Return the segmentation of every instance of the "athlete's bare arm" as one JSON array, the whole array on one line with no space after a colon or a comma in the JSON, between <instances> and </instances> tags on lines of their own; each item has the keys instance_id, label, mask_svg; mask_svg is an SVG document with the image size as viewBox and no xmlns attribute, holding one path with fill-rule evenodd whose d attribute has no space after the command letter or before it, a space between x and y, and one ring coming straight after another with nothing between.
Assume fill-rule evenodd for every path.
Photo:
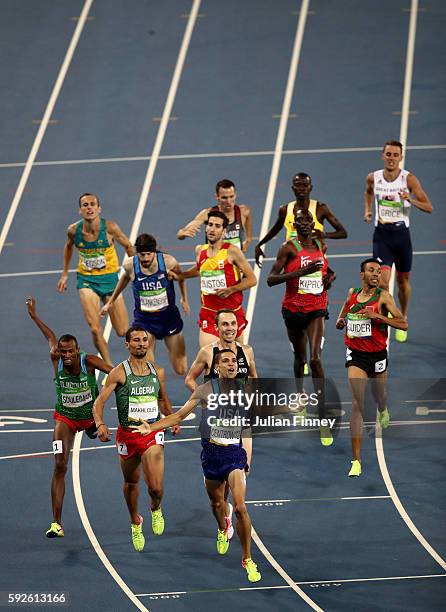
<instances>
[{"instance_id":1,"label":"athlete's bare arm","mask_svg":"<svg viewBox=\"0 0 446 612\"><path fill-rule=\"evenodd\" d=\"M193 392L198 386L196 381L203 373L207 374L210 368L212 359L212 349L210 349L208 345L200 349L185 378L185 384L187 388Z\"/></svg>"},{"instance_id":2,"label":"athlete's bare arm","mask_svg":"<svg viewBox=\"0 0 446 612\"><path fill-rule=\"evenodd\" d=\"M112 371L113 367L112 365L106 363L103 359L96 355L87 354L85 359L88 371L92 373L96 370L99 370L107 374L108 374Z\"/></svg>"},{"instance_id":3,"label":"athlete's bare arm","mask_svg":"<svg viewBox=\"0 0 446 612\"><path fill-rule=\"evenodd\" d=\"M241 278L237 284L227 288L216 291L216 295L221 298L225 298L237 291L242 291L251 288L257 284L257 280L252 269L241 250L232 243L228 249L228 262L235 265L241 273Z\"/></svg>"},{"instance_id":4,"label":"athlete's bare arm","mask_svg":"<svg viewBox=\"0 0 446 612\"><path fill-rule=\"evenodd\" d=\"M249 365L248 376L251 378L258 378L254 356L253 348L249 345L243 345L242 347L246 357Z\"/></svg>"},{"instance_id":5,"label":"athlete's bare arm","mask_svg":"<svg viewBox=\"0 0 446 612\"><path fill-rule=\"evenodd\" d=\"M323 203L319 203L318 208L320 207L321 213L320 221L327 221L336 230L333 232L320 232L318 236L322 239L343 239L347 238L347 232L344 227L341 223L335 216L331 210L327 205Z\"/></svg>"},{"instance_id":6,"label":"athlete's bare arm","mask_svg":"<svg viewBox=\"0 0 446 612\"><path fill-rule=\"evenodd\" d=\"M353 293L354 289L355 288L350 288L348 292L347 297L340 311L336 324L336 328L338 329L342 329L346 326L345 318L347 314L348 310L348 303Z\"/></svg>"},{"instance_id":7,"label":"athlete's bare arm","mask_svg":"<svg viewBox=\"0 0 446 612\"><path fill-rule=\"evenodd\" d=\"M74 246L74 239L76 228L76 222L67 227L67 238L64 246L63 259L63 269L62 273L58 282L57 288L59 292L64 292L67 288L67 284L69 265L72 257Z\"/></svg>"},{"instance_id":8,"label":"athlete's bare arm","mask_svg":"<svg viewBox=\"0 0 446 612\"><path fill-rule=\"evenodd\" d=\"M210 208L205 208L198 213L195 218L184 227L177 231L177 237L179 240L183 240L187 237L193 237L196 235L200 228L207 218L208 213L210 210Z\"/></svg>"},{"instance_id":9,"label":"athlete's bare arm","mask_svg":"<svg viewBox=\"0 0 446 612\"><path fill-rule=\"evenodd\" d=\"M104 416L103 418L105 404L118 385L124 385L126 378L123 366L120 364L112 369L106 380L106 382L99 395L95 400L92 411L95 422L98 432L98 436L101 442L106 442L111 440L111 433L104 421Z\"/></svg>"},{"instance_id":10,"label":"athlete's bare arm","mask_svg":"<svg viewBox=\"0 0 446 612\"><path fill-rule=\"evenodd\" d=\"M380 310L384 311L382 314L363 308L356 313L360 315L365 315L372 319L378 320L395 329L401 329L405 331L408 329L408 322L397 307L392 296L388 291L383 289L380 296ZM387 317L389 312L392 316L392 318Z\"/></svg>"},{"instance_id":11,"label":"athlete's bare arm","mask_svg":"<svg viewBox=\"0 0 446 612\"><path fill-rule=\"evenodd\" d=\"M128 256L131 257L135 254L135 250L129 239L121 229L116 222L111 220L106 220L106 230L108 234L122 246L123 246Z\"/></svg>"},{"instance_id":12,"label":"athlete's bare arm","mask_svg":"<svg viewBox=\"0 0 446 612\"><path fill-rule=\"evenodd\" d=\"M271 287L285 282L289 280L310 274L319 271L323 268L324 263L322 257L319 261L314 261L309 264L294 271L286 273L281 273L288 260L293 254L293 248L290 242L287 242L280 248L275 262L267 278L267 284Z\"/></svg>"},{"instance_id":13,"label":"athlete's bare arm","mask_svg":"<svg viewBox=\"0 0 446 612\"><path fill-rule=\"evenodd\" d=\"M32 296L26 297L26 303L29 315L36 325L40 330L48 342L50 353L51 358L53 361L57 361L59 357L57 348L58 344L58 341L56 336L52 329L49 328L38 316L36 310L36 300Z\"/></svg>"},{"instance_id":14,"label":"athlete's bare arm","mask_svg":"<svg viewBox=\"0 0 446 612\"><path fill-rule=\"evenodd\" d=\"M261 248L261 246L267 243L279 233L284 226L286 216L286 212L287 206L283 205L279 207L278 216L274 224L263 238L262 237L255 247L255 260L257 265L261 268L260 257L264 257L264 254Z\"/></svg>"},{"instance_id":15,"label":"athlete's bare arm","mask_svg":"<svg viewBox=\"0 0 446 612\"><path fill-rule=\"evenodd\" d=\"M420 210L427 213L433 213L433 207L427 195L423 189L420 182L415 175L409 174L407 178L407 184L410 191L400 191L400 196L409 202L414 206Z\"/></svg>"},{"instance_id":16,"label":"athlete's bare arm","mask_svg":"<svg viewBox=\"0 0 446 612\"><path fill-rule=\"evenodd\" d=\"M158 396L158 403L161 413L166 416L173 414L172 405L165 386L165 371L163 367L157 364L154 364L154 367L157 374L160 385L160 388ZM171 427L171 433L175 435L181 432L181 428L177 425Z\"/></svg>"},{"instance_id":17,"label":"athlete's bare arm","mask_svg":"<svg viewBox=\"0 0 446 612\"><path fill-rule=\"evenodd\" d=\"M178 283L180 291L181 297L180 299L183 310L186 315L190 315L190 307L188 301L186 284L184 278L181 277L182 272L181 267L177 261L172 255L166 254L164 257L166 265L167 273L173 272L178 279Z\"/></svg>"},{"instance_id":18,"label":"athlete's bare arm","mask_svg":"<svg viewBox=\"0 0 446 612\"><path fill-rule=\"evenodd\" d=\"M242 224L244 228L246 233L246 237L242 245L242 251L245 252L247 251L252 241L252 219L251 212L250 208L246 205L239 205L240 209Z\"/></svg>"},{"instance_id":19,"label":"athlete's bare arm","mask_svg":"<svg viewBox=\"0 0 446 612\"><path fill-rule=\"evenodd\" d=\"M100 315L103 316L107 315L109 311L113 306L116 300L119 296L124 290L133 278L133 260L131 259L124 262L123 267L124 273L120 276L117 284L112 294L106 303L102 307L100 311Z\"/></svg>"},{"instance_id":20,"label":"athlete's bare arm","mask_svg":"<svg viewBox=\"0 0 446 612\"><path fill-rule=\"evenodd\" d=\"M366 179L366 183L364 195L364 221L369 224L372 220L372 210L374 191L374 177L373 172L367 175Z\"/></svg>"}]
</instances>

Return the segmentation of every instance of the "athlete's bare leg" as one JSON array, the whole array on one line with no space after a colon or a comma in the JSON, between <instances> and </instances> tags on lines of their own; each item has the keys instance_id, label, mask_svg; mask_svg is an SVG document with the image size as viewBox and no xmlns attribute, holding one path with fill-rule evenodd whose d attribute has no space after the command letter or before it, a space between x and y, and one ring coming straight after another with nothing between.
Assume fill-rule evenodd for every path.
<instances>
[{"instance_id":1,"label":"athlete's bare leg","mask_svg":"<svg viewBox=\"0 0 446 612\"><path fill-rule=\"evenodd\" d=\"M141 473L141 458L134 456L126 460L122 457L120 457L120 462L121 468L124 478L124 485L123 490L126 503L129 511L131 522L133 524L139 524L138 502L139 494L139 481Z\"/></svg>"},{"instance_id":2,"label":"athlete's bare leg","mask_svg":"<svg viewBox=\"0 0 446 612\"><path fill-rule=\"evenodd\" d=\"M381 270L380 287L384 289L389 290L389 286L391 273L391 268L389 267L383 267L382 265Z\"/></svg>"},{"instance_id":3,"label":"athlete's bare leg","mask_svg":"<svg viewBox=\"0 0 446 612\"><path fill-rule=\"evenodd\" d=\"M98 350L105 362L111 365L112 363L107 343L103 335L100 313L100 298L94 291L88 288L81 288L79 291L79 295L85 319L91 330L93 342L97 350Z\"/></svg>"},{"instance_id":4,"label":"athlete's bare leg","mask_svg":"<svg viewBox=\"0 0 446 612\"><path fill-rule=\"evenodd\" d=\"M129 325L128 315L124 299L121 293L115 301L112 308L109 312L110 319L113 327L116 333L119 337L123 337L128 329ZM104 303L107 303L111 296L104 296Z\"/></svg>"},{"instance_id":5,"label":"athlete's bare leg","mask_svg":"<svg viewBox=\"0 0 446 612\"><path fill-rule=\"evenodd\" d=\"M240 343L240 344L244 344L244 332L242 332L238 337L237 335L236 341Z\"/></svg>"},{"instance_id":6,"label":"athlete's bare leg","mask_svg":"<svg viewBox=\"0 0 446 612\"><path fill-rule=\"evenodd\" d=\"M387 405L387 393L386 389L387 377L387 371L375 375L375 377L371 379L372 391L373 396L377 404L379 412L383 412Z\"/></svg>"},{"instance_id":7,"label":"athlete's bare leg","mask_svg":"<svg viewBox=\"0 0 446 612\"><path fill-rule=\"evenodd\" d=\"M287 334L293 348L294 356L294 375L299 384L298 393L302 392L303 385L304 367L306 360L306 341L307 337L303 330L297 328L295 329L291 329L287 327Z\"/></svg>"},{"instance_id":8,"label":"athlete's bare leg","mask_svg":"<svg viewBox=\"0 0 446 612\"><path fill-rule=\"evenodd\" d=\"M246 559L251 558L251 520L245 503L246 485L246 478L243 470L237 469L229 473L228 481L232 494L234 502L234 511L236 518L236 528L242 547L242 559Z\"/></svg>"},{"instance_id":9,"label":"athlete's bare leg","mask_svg":"<svg viewBox=\"0 0 446 612\"><path fill-rule=\"evenodd\" d=\"M186 347L183 333L181 331L180 333L165 337L164 341L168 350L170 360L175 373L184 376L188 370L187 363Z\"/></svg>"},{"instance_id":10,"label":"athlete's bare leg","mask_svg":"<svg viewBox=\"0 0 446 612\"><path fill-rule=\"evenodd\" d=\"M363 432L363 423L364 403L365 391L368 380L367 372L355 366L348 367L348 378L352 396L352 412L350 422L350 428L352 448L352 455L354 460L361 461L360 451Z\"/></svg>"},{"instance_id":11,"label":"athlete's bare leg","mask_svg":"<svg viewBox=\"0 0 446 612\"><path fill-rule=\"evenodd\" d=\"M199 335L199 348L202 348L214 342L218 339L218 336L205 332L200 328Z\"/></svg>"},{"instance_id":12,"label":"athlete's bare leg","mask_svg":"<svg viewBox=\"0 0 446 612\"><path fill-rule=\"evenodd\" d=\"M162 445L152 445L142 456L142 461L144 476L148 489L151 500L151 510L154 511L159 509L163 495L164 469L164 450Z\"/></svg>"},{"instance_id":13,"label":"athlete's bare leg","mask_svg":"<svg viewBox=\"0 0 446 612\"><path fill-rule=\"evenodd\" d=\"M323 337L325 324L324 317L317 317L311 321L307 328L307 335L310 346L310 366L315 390L318 395L318 404L319 418L322 419L326 417L325 408L325 376L321 359L321 342Z\"/></svg>"},{"instance_id":14,"label":"athlete's bare leg","mask_svg":"<svg viewBox=\"0 0 446 612\"><path fill-rule=\"evenodd\" d=\"M411 297L411 287L409 273L400 273L396 272L396 278L398 286L398 297L401 311L404 317L407 318L409 302Z\"/></svg>"},{"instance_id":15,"label":"athlete's bare leg","mask_svg":"<svg viewBox=\"0 0 446 612\"><path fill-rule=\"evenodd\" d=\"M216 480L212 480L205 478L205 485L211 504L211 508L218 525L218 528L222 531L226 530L225 507L224 495L225 491L225 482L221 482Z\"/></svg>"},{"instance_id":16,"label":"athlete's bare leg","mask_svg":"<svg viewBox=\"0 0 446 612\"><path fill-rule=\"evenodd\" d=\"M65 477L67 470L70 453L73 443L75 432L63 421L56 420L53 436L53 441L57 440L62 441L62 453L57 453L54 455L55 463L51 486L52 509L54 522L61 524L61 519L63 503L65 492Z\"/></svg>"}]
</instances>

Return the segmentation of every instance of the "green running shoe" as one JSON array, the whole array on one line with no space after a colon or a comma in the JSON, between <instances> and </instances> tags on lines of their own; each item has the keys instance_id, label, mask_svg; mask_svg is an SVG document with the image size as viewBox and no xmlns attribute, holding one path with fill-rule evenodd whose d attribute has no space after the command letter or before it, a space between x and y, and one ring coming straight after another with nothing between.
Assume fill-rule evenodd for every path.
<instances>
[{"instance_id":1,"label":"green running shoe","mask_svg":"<svg viewBox=\"0 0 446 612\"><path fill-rule=\"evenodd\" d=\"M251 582L257 582L261 580L261 575L257 568L257 566L253 560L249 558L250 559L244 559L242 562L242 566L246 569L248 580Z\"/></svg>"},{"instance_id":2,"label":"green running shoe","mask_svg":"<svg viewBox=\"0 0 446 612\"><path fill-rule=\"evenodd\" d=\"M217 542L217 549L218 553L222 555L226 554L227 551L229 547L229 540L226 532L227 531L218 529Z\"/></svg>"},{"instance_id":3,"label":"green running shoe","mask_svg":"<svg viewBox=\"0 0 446 612\"><path fill-rule=\"evenodd\" d=\"M330 446L333 442L333 436L331 430L328 426L320 426L320 440L322 445L325 446Z\"/></svg>"},{"instance_id":4,"label":"green running shoe","mask_svg":"<svg viewBox=\"0 0 446 612\"><path fill-rule=\"evenodd\" d=\"M152 529L154 534L157 535L162 535L164 531L164 528L165 524L164 519L161 508L157 510L152 511Z\"/></svg>"},{"instance_id":5,"label":"green running shoe","mask_svg":"<svg viewBox=\"0 0 446 612\"><path fill-rule=\"evenodd\" d=\"M400 329L396 329L395 332L395 337L396 341L403 343L407 341L407 335L408 337L407 331L402 330Z\"/></svg>"},{"instance_id":6,"label":"green running shoe","mask_svg":"<svg viewBox=\"0 0 446 612\"><path fill-rule=\"evenodd\" d=\"M143 517L139 514L140 524L131 524L132 541L134 548L137 552L141 552L144 548L145 544L145 538L142 531Z\"/></svg>"},{"instance_id":7,"label":"green running shoe","mask_svg":"<svg viewBox=\"0 0 446 612\"><path fill-rule=\"evenodd\" d=\"M309 376L309 367L307 362L305 362L304 365L304 376Z\"/></svg>"},{"instance_id":8,"label":"green running shoe","mask_svg":"<svg viewBox=\"0 0 446 612\"><path fill-rule=\"evenodd\" d=\"M351 463L352 465L350 470L348 474L348 477L358 477L360 476L362 471L361 466L361 462L358 460L352 460Z\"/></svg>"},{"instance_id":9,"label":"green running shoe","mask_svg":"<svg viewBox=\"0 0 446 612\"><path fill-rule=\"evenodd\" d=\"M390 421L390 415L388 411L387 406L383 411L379 411L378 414L379 418L379 422L381 426L382 429L386 429L389 425Z\"/></svg>"},{"instance_id":10,"label":"green running shoe","mask_svg":"<svg viewBox=\"0 0 446 612\"><path fill-rule=\"evenodd\" d=\"M64 537L64 531L62 527L59 523L55 522L51 523L50 527L46 532L46 537L51 538Z\"/></svg>"}]
</instances>

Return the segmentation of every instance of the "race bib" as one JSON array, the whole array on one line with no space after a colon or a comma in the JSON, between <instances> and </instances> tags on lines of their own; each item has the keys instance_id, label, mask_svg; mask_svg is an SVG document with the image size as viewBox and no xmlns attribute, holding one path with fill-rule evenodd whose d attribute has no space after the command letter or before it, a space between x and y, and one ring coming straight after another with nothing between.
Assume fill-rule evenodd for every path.
<instances>
[{"instance_id":1,"label":"race bib","mask_svg":"<svg viewBox=\"0 0 446 612\"><path fill-rule=\"evenodd\" d=\"M159 431L155 433L155 440L156 444L163 445L164 443L164 433L163 431Z\"/></svg>"},{"instance_id":2,"label":"race bib","mask_svg":"<svg viewBox=\"0 0 446 612\"><path fill-rule=\"evenodd\" d=\"M242 245L239 237L233 237L227 238L225 237L224 241L234 245L241 249L242 249Z\"/></svg>"},{"instance_id":3,"label":"race bib","mask_svg":"<svg viewBox=\"0 0 446 612\"><path fill-rule=\"evenodd\" d=\"M322 271L316 271L314 273L299 277L298 294L307 294L320 295L323 291Z\"/></svg>"},{"instance_id":4,"label":"race bib","mask_svg":"<svg viewBox=\"0 0 446 612\"><path fill-rule=\"evenodd\" d=\"M82 260L85 267L88 271L104 269L106 266L106 260L105 255L95 255L89 256L85 254L82 254Z\"/></svg>"},{"instance_id":5,"label":"race bib","mask_svg":"<svg viewBox=\"0 0 446 612\"><path fill-rule=\"evenodd\" d=\"M148 420L153 420L157 418L158 414L158 403L157 398L146 397L134 398L130 397L129 399L128 420L139 422L141 419Z\"/></svg>"},{"instance_id":6,"label":"race bib","mask_svg":"<svg viewBox=\"0 0 446 612\"><path fill-rule=\"evenodd\" d=\"M90 389L77 393L62 393L61 396L62 406L69 408L77 408L82 406L92 401L93 401L92 395Z\"/></svg>"},{"instance_id":7,"label":"race bib","mask_svg":"<svg viewBox=\"0 0 446 612\"><path fill-rule=\"evenodd\" d=\"M347 313L347 336L350 338L358 338L371 337L372 331L371 319L358 315Z\"/></svg>"},{"instance_id":8,"label":"race bib","mask_svg":"<svg viewBox=\"0 0 446 612\"><path fill-rule=\"evenodd\" d=\"M375 362L375 373L380 373L385 371L386 367L386 357L385 359Z\"/></svg>"},{"instance_id":9,"label":"race bib","mask_svg":"<svg viewBox=\"0 0 446 612\"><path fill-rule=\"evenodd\" d=\"M119 454L122 455L128 455L128 450L126 444L121 442L117 442L117 449Z\"/></svg>"},{"instance_id":10,"label":"race bib","mask_svg":"<svg viewBox=\"0 0 446 612\"><path fill-rule=\"evenodd\" d=\"M241 427L235 426L226 426L212 425L210 432L210 440L219 444L227 445L234 444L239 444L241 435Z\"/></svg>"},{"instance_id":11,"label":"race bib","mask_svg":"<svg viewBox=\"0 0 446 612\"><path fill-rule=\"evenodd\" d=\"M157 312L169 306L168 299L166 288L161 288L163 289L148 291L139 291L140 307L141 312Z\"/></svg>"},{"instance_id":12,"label":"race bib","mask_svg":"<svg viewBox=\"0 0 446 612\"><path fill-rule=\"evenodd\" d=\"M399 222L404 221L404 216L403 212L404 208L404 202L396 201L383 200L379 200L378 205L378 211L379 221L382 223L395 223Z\"/></svg>"},{"instance_id":13,"label":"race bib","mask_svg":"<svg viewBox=\"0 0 446 612\"><path fill-rule=\"evenodd\" d=\"M218 290L227 288L225 272L224 270L205 270L200 272L200 276L201 292L206 295L215 294Z\"/></svg>"}]
</instances>

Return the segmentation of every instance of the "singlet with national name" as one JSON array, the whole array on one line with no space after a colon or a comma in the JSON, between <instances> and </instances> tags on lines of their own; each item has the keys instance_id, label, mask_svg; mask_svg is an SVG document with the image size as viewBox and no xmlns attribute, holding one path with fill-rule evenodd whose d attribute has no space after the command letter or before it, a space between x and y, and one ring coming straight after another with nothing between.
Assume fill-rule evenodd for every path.
<instances>
[{"instance_id":1,"label":"singlet with national name","mask_svg":"<svg viewBox=\"0 0 446 612\"><path fill-rule=\"evenodd\" d=\"M233 244L242 250L242 246L244 239L244 228L242 223L241 210L238 205L234 205L234 221L227 226L224 233L223 238L226 242ZM220 211L220 207L216 206L211 208L210 212Z\"/></svg>"},{"instance_id":2,"label":"singlet with national name","mask_svg":"<svg viewBox=\"0 0 446 612\"><path fill-rule=\"evenodd\" d=\"M240 379L225 380L224 387L220 383L220 379L212 379L209 380L212 391L205 400L202 401L202 412L199 430L201 435L202 441L210 441L218 445L228 446L231 445L240 445L243 427L249 426L249 418L250 412L245 409L245 399L244 401L245 385ZM240 400L237 394L240 394Z\"/></svg>"},{"instance_id":3,"label":"singlet with national name","mask_svg":"<svg viewBox=\"0 0 446 612\"><path fill-rule=\"evenodd\" d=\"M133 286L133 292L136 312L147 314L153 314L164 310L170 306L175 305L175 294L173 282L168 280L166 267L163 255L160 251L156 253L158 269L155 273L147 275L141 270L140 262L137 254L133 258L134 275Z\"/></svg>"},{"instance_id":4,"label":"singlet with national name","mask_svg":"<svg viewBox=\"0 0 446 612\"><path fill-rule=\"evenodd\" d=\"M379 308L379 301L382 289L377 288L374 294L366 302L358 302L357 298L362 289L360 288L355 288L347 303L348 312L345 318L346 322L345 344L351 349L366 352L377 352L386 349L387 345L388 331L388 327L386 324L366 316L356 314L360 309L365 309L380 313Z\"/></svg>"},{"instance_id":5,"label":"singlet with national name","mask_svg":"<svg viewBox=\"0 0 446 612\"><path fill-rule=\"evenodd\" d=\"M97 239L89 242L85 241L82 235L83 220L77 222L74 238L74 243L79 252L79 259L77 273L84 275L102 275L116 273L119 268L118 257L114 245L109 243L107 236L105 219L100 219L100 230Z\"/></svg>"},{"instance_id":6,"label":"singlet with national name","mask_svg":"<svg viewBox=\"0 0 446 612\"><path fill-rule=\"evenodd\" d=\"M57 401L55 409L58 413L65 416L69 419L73 420L92 419L92 409L94 401L99 394L95 376L94 374L89 374L86 365L86 353L80 352L80 373L76 376L64 370L62 358L58 360L57 373L54 378L57 395Z\"/></svg>"},{"instance_id":7,"label":"singlet with national name","mask_svg":"<svg viewBox=\"0 0 446 612\"><path fill-rule=\"evenodd\" d=\"M409 227L409 214L411 206L410 202L403 200L399 194L401 190L408 191L407 178L410 173L406 170L400 170L399 174L393 182L389 182L385 179L383 169L373 172L374 180L375 225L381 224L393 224L403 222L406 227Z\"/></svg>"},{"instance_id":8,"label":"singlet with national name","mask_svg":"<svg viewBox=\"0 0 446 612\"><path fill-rule=\"evenodd\" d=\"M148 361L147 363L150 372L146 375L137 375L132 372L129 361L127 359L119 365L123 366L126 376L126 380L124 384L119 386L115 389L115 393L117 405L118 417L121 427L126 428L130 425L137 424L143 419L149 422L154 422L160 418L158 403L158 398L160 387L159 379L154 367Z\"/></svg>"},{"instance_id":9,"label":"singlet with national name","mask_svg":"<svg viewBox=\"0 0 446 612\"><path fill-rule=\"evenodd\" d=\"M237 361L237 373L236 378L245 380L248 378L249 370L249 365L245 354L241 346L238 342L236 343L237 349L236 357ZM216 370L215 361L216 356L220 351L218 346L218 342L212 344L212 360L210 368L208 374L204 375L204 381L208 381L212 378L218 378L220 373Z\"/></svg>"},{"instance_id":10,"label":"singlet with national name","mask_svg":"<svg viewBox=\"0 0 446 612\"><path fill-rule=\"evenodd\" d=\"M197 261L197 265L200 276L202 307L216 312L221 309L227 309L238 310L243 302L243 295L242 291L237 291L225 298L217 297L216 291L238 284L240 277L239 272L237 267L228 261L228 250L231 244L225 241L220 249L213 257L208 257L208 250L210 245L206 244L201 246L201 250Z\"/></svg>"},{"instance_id":11,"label":"singlet with national name","mask_svg":"<svg viewBox=\"0 0 446 612\"><path fill-rule=\"evenodd\" d=\"M296 239L291 241L296 252L295 257L288 260L284 268L284 273L292 272L300 269L313 262L323 258L323 267L318 271L286 281L286 291L282 306L292 312L300 312L304 313L319 310L326 310L328 301L327 292L324 288L323 284L323 280L327 273L328 263L322 251L319 240L314 241L318 248L313 251L304 248Z\"/></svg>"},{"instance_id":12,"label":"singlet with national name","mask_svg":"<svg viewBox=\"0 0 446 612\"><path fill-rule=\"evenodd\" d=\"M294 209L296 205L296 200L287 203L287 210L285 219L284 224L286 231L286 241L290 240L297 237L296 228L295 230L294 224L295 220L294 215ZM318 201L311 199L309 203L308 211L312 214L314 222L314 229L323 232L325 227L318 221L317 217L316 212Z\"/></svg>"}]
</instances>

